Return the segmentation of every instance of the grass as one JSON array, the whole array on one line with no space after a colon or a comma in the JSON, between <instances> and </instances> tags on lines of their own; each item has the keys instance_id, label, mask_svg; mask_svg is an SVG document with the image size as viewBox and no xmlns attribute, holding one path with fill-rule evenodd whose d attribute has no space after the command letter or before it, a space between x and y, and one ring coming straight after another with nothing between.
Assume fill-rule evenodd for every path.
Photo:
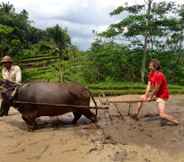
<instances>
[{"instance_id":1,"label":"grass","mask_svg":"<svg viewBox=\"0 0 184 162\"><path fill-rule=\"evenodd\" d=\"M99 95L103 93L108 96L118 95L133 94L143 94L145 92L146 84L141 83L127 82L102 82L100 83L87 85L87 86L95 95ZM180 85L169 85L169 90L171 94L184 94L184 86Z\"/></svg>"},{"instance_id":2,"label":"grass","mask_svg":"<svg viewBox=\"0 0 184 162\"><path fill-rule=\"evenodd\" d=\"M129 90L131 89L125 90L99 90L95 89L94 91L94 89L90 89L95 96L100 96L98 95L105 94L107 96L113 96L120 95L135 94L142 94L146 91L145 90L141 89L133 89ZM174 89L170 89L170 93L173 94L184 94L184 89L178 90Z\"/></svg>"},{"instance_id":3,"label":"grass","mask_svg":"<svg viewBox=\"0 0 184 162\"><path fill-rule=\"evenodd\" d=\"M38 58L40 57L34 58L33 58L21 60L21 63L29 63L32 62L30 63L37 62L48 60L53 60L54 58L54 60L58 59L58 56L48 56L50 57L46 56L48 57L42 57Z\"/></svg>"},{"instance_id":4,"label":"grass","mask_svg":"<svg viewBox=\"0 0 184 162\"><path fill-rule=\"evenodd\" d=\"M145 90L146 86L147 85L142 83L128 82L119 82L111 81L96 83L92 84L88 84L81 80L81 76L71 75L69 79L76 81L82 84L87 87L92 91L94 95L99 95L103 93L106 95L116 95L135 94L143 94ZM56 81L58 80L57 71L56 73L54 69L47 67L49 68L38 69L40 68L35 68L27 70L25 70L25 75L26 73L25 80L26 81L37 80ZM169 85L169 90L171 94L184 94L184 86L180 85Z\"/></svg>"},{"instance_id":5,"label":"grass","mask_svg":"<svg viewBox=\"0 0 184 162\"><path fill-rule=\"evenodd\" d=\"M116 95L135 94L143 94L145 90L146 86L147 85L142 83L136 82L114 81L107 81L91 84L86 83L82 78L82 75L80 75L80 71L76 72L76 68L73 73L72 70L74 69L70 68L65 68L65 74L66 72L65 78L68 78L68 80L75 81L80 83L87 87L92 91L94 95L99 95L103 93L106 95ZM43 66L38 68L39 67L32 67L28 69L25 69L23 74L25 81L39 80L51 81L58 81L58 76L56 70L51 66L58 63L49 63L47 67ZM169 85L169 89L171 94L184 94L184 86L180 85Z\"/></svg>"},{"instance_id":6,"label":"grass","mask_svg":"<svg viewBox=\"0 0 184 162\"><path fill-rule=\"evenodd\" d=\"M145 89L146 85L145 85L141 83L136 83L120 82L103 82L95 84L91 84L90 83L89 88L93 89L106 90L110 90L108 89L115 90L120 90L135 89Z\"/></svg>"}]
</instances>

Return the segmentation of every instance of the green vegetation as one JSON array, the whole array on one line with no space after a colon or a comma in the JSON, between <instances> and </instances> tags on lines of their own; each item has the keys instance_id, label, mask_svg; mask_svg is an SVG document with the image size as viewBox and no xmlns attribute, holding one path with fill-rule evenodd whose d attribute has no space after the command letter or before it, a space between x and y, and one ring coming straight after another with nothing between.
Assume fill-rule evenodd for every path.
<instances>
[{"instance_id":1,"label":"green vegetation","mask_svg":"<svg viewBox=\"0 0 184 162\"><path fill-rule=\"evenodd\" d=\"M107 95L116 95L133 94L143 94L145 91L146 85L144 84L139 83L121 82L103 82L105 83L100 82L102 83L88 85L89 89L91 89L94 94L99 95L103 94L103 93ZM175 94L184 94L184 86L174 85L169 85L169 87L170 93Z\"/></svg>"},{"instance_id":2,"label":"green vegetation","mask_svg":"<svg viewBox=\"0 0 184 162\"><path fill-rule=\"evenodd\" d=\"M90 49L86 51L81 51L71 43L71 38L66 28L56 25L45 30L34 27L29 19L29 13L25 10L17 13L12 5L8 3L0 3L0 56L7 54L11 55L14 59L16 63L20 65L23 70L23 79L25 82L35 80L40 80L66 82L70 81L79 82L88 87L96 94L105 93L108 95L114 95L132 93L143 93L147 77L147 64L151 58L158 58L161 63L163 72L165 73L168 80L171 93L184 93L184 9L184 5L177 6L174 2L163 1L159 2L152 0L146 0L144 5L120 6L112 11L109 15L123 17L120 21L110 25L108 29L101 33L97 33ZM127 16L124 16L125 11Z\"/></svg>"}]
</instances>

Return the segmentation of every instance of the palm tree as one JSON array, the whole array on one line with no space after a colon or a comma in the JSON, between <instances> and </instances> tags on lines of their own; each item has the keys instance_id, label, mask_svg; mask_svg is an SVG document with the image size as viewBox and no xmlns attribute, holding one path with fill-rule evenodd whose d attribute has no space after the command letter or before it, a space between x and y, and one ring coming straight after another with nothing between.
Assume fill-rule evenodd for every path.
<instances>
[{"instance_id":1,"label":"palm tree","mask_svg":"<svg viewBox=\"0 0 184 162\"><path fill-rule=\"evenodd\" d=\"M64 55L67 48L71 46L71 42L70 37L67 32L67 31L63 29L58 25L55 26L51 28L47 28L47 32L50 37L52 38L55 43L57 47L56 50L59 55L58 64L58 72L59 80L60 82L64 82L64 64L63 66Z\"/></svg>"},{"instance_id":2,"label":"palm tree","mask_svg":"<svg viewBox=\"0 0 184 162\"><path fill-rule=\"evenodd\" d=\"M8 2L6 3L2 2L0 5L0 11L1 11L7 14L14 13L15 11L15 9L13 5Z\"/></svg>"},{"instance_id":3,"label":"palm tree","mask_svg":"<svg viewBox=\"0 0 184 162\"><path fill-rule=\"evenodd\" d=\"M60 55L62 55L64 50L71 45L71 42L70 37L67 32L67 31L63 29L58 25L55 26L51 28L48 28L47 31L48 35L52 38L57 46L57 47L60 51Z\"/></svg>"}]
</instances>

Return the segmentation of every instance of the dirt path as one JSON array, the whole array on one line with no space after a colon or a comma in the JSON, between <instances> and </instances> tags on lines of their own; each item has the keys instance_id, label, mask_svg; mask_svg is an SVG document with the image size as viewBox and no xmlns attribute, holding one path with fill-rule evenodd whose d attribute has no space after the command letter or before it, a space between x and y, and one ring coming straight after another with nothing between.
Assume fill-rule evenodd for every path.
<instances>
[{"instance_id":1,"label":"dirt path","mask_svg":"<svg viewBox=\"0 0 184 162\"><path fill-rule=\"evenodd\" d=\"M160 119L157 117L145 117L143 116L149 112L154 112L155 103L150 103L146 104L143 110L139 121L135 121L127 116L127 104L121 104L116 107L111 106L109 111L101 111L99 114L99 121L97 125L89 123L88 119L82 118L77 126L66 124L58 123L60 120L68 122L72 119L72 114L70 114L52 119L45 117L38 120L38 121L43 128L30 133L26 130L26 126L18 112L12 109L9 116L7 117L0 118L0 140L1 144L0 151L0 162L60 162L110 162L161 162L165 161L170 162L184 162L184 108L184 96L180 95L176 96L173 96L169 102L167 110L180 120L181 124L178 126L171 126L167 125L160 127ZM111 100L128 99L133 99L139 97L135 95L125 95L127 96L110 97Z\"/></svg>"}]
</instances>

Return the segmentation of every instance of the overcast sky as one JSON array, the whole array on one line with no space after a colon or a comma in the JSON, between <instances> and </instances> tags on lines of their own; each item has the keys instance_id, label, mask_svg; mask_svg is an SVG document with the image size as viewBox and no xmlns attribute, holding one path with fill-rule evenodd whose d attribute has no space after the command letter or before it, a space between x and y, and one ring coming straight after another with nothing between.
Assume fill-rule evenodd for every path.
<instances>
[{"instance_id":1,"label":"overcast sky","mask_svg":"<svg viewBox=\"0 0 184 162\"><path fill-rule=\"evenodd\" d=\"M123 5L126 1L128 4L143 3L145 0L0 0L0 2L9 2L14 5L17 11L21 11L22 9L26 9L29 13L30 20L33 21L33 25L40 28L44 29L47 27L55 26L53 25L58 24L63 27L67 27L73 43L79 47L80 49L85 50L89 48L94 36L91 30L102 31L107 28L108 25L114 22L118 21L118 17L110 17L109 14L113 9L120 5ZM174 0L182 4L184 0Z\"/></svg>"}]
</instances>

